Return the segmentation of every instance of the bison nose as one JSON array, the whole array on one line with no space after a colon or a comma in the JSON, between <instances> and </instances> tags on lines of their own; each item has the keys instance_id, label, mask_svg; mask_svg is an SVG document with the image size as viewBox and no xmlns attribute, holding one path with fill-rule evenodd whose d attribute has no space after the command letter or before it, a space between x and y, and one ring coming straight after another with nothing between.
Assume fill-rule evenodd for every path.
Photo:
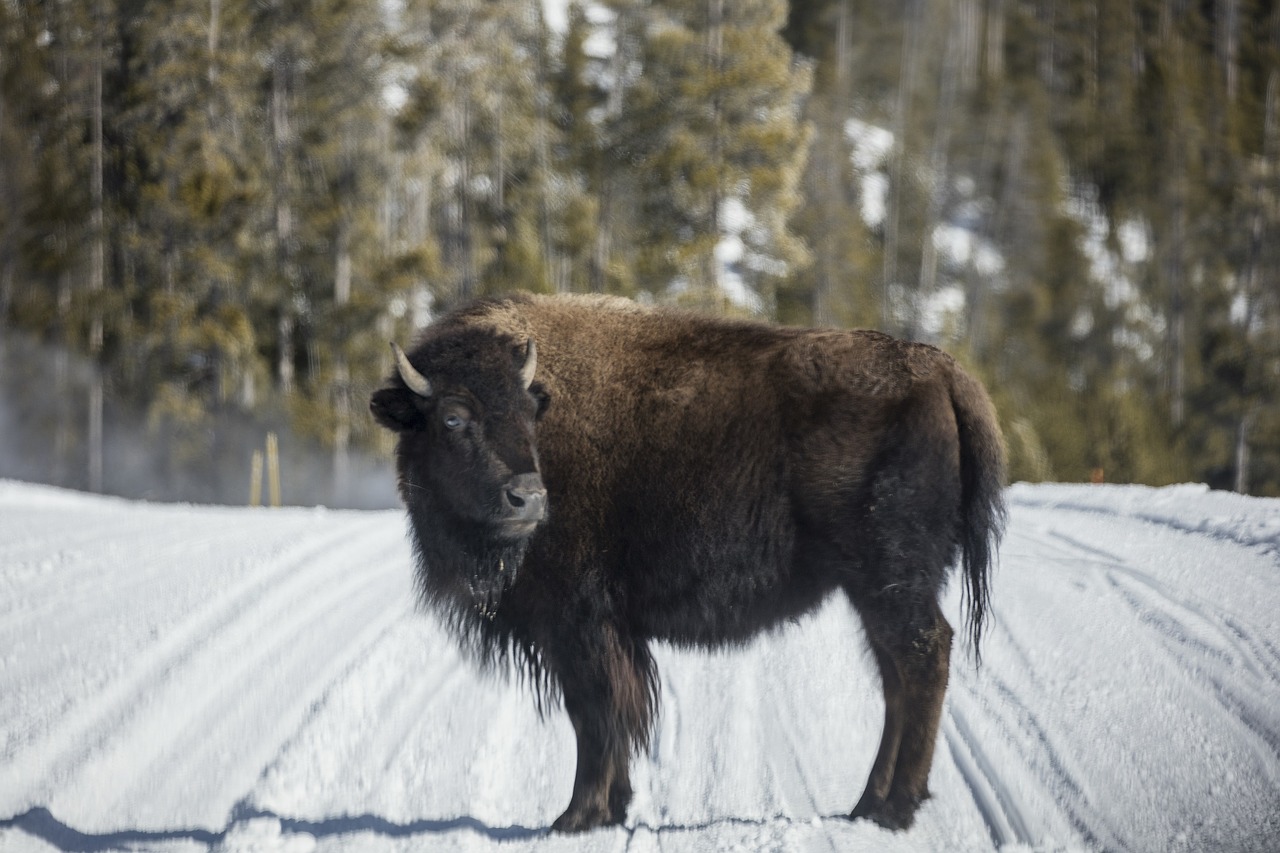
<instances>
[{"instance_id":1,"label":"bison nose","mask_svg":"<svg viewBox=\"0 0 1280 853\"><path fill-rule=\"evenodd\" d=\"M507 484L504 494L510 513L510 517L525 521L538 521L544 516L546 504L546 491L538 473L516 475Z\"/></svg>"}]
</instances>

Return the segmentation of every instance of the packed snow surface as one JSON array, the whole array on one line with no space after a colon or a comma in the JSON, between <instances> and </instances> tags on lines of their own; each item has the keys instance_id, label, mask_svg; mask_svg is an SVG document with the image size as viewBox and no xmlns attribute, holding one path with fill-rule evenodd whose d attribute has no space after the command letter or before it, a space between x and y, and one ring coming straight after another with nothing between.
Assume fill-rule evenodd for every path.
<instances>
[{"instance_id":1,"label":"packed snow surface","mask_svg":"<svg viewBox=\"0 0 1280 853\"><path fill-rule=\"evenodd\" d=\"M410 551L401 512L240 509L134 503L0 480L0 850L323 851L609 851L1280 850L1280 501L1244 498L1193 487L1014 486L981 669L958 643L931 782L932 795L909 832L895 833L844 818L861 792L881 733L881 695L860 628L844 599L737 650L713 653L657 648L664 700L654 745L632 765L636 796L625 825L566 838L546 830L569 800L574 762L572 729L558 709L541 720L522 686L477 674L431 615L415 611ZM945 601L952 623L959 622L958 582Z\"/></svg>"}]
</instances>

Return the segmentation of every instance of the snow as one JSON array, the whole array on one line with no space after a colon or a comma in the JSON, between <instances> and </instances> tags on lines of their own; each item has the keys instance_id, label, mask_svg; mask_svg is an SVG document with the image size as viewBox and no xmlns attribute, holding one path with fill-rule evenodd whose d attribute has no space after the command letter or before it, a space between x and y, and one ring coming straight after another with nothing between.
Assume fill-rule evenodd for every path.
<instances>
[{"instance_id":1,"label":"snow","mask_svg":"<svg viewBox=\"0 0 1280 853\"><path fill-rule=\"evenodd\" d=\"M888 203L889 179L885 171L885 162L894 147L894 134L887 129L850 117L845 124L845 134L852 146L851 158L860 178L861 217L870 226L875 227L884 222Z\"/></svg>"},{"instance_id":2,"label":"snow","mask_svg":"<svg viewBox=\"0 0 1280 853\"><path fill-rule=\"evenodd\" d=\"M568 28L567 0L543 0L542 5L545 18L547 25L554 33L563 34Z\"/></svg>"},{"instance_id":3,"label":"snow","mask_svg":"<svg viewBox=\"0 0 1280 853\"><path fill-rule=\"evenodd\" d=\"M535 851L838 850L842 851L1277 850L1280 838L1280 502L1208 491L1203 487L1014 485L981 670L959 644L930 783L934 795L905 834L843 819L863 786L879 737L882 710L875 676L850 608L840 600L741 649L711 654L657 647L664 696L655 743L632 767L636 794L626 825L567 838L545 830L569 800L574 754L572 731L559 710L540 720L520 685L477 675L433 617L413 608L410 556L402 513L221 508L137 503L0 480L0 851ZM958 622L958 583L945 604Z\"/></svg>"},{"instance_id":4,"label":"snow","mask_svg":"<svg viewBox=\"0 0 1280 853\"><path fill-rule=\"evenodd\" d=\"M989 277L999 275L1004 269L1004 261L999 251L970 228L944 223L935 227L933 234L934 247L940 254L960 266L972 265L975 271L981 275Z\"/></svg>"}]
</instances>

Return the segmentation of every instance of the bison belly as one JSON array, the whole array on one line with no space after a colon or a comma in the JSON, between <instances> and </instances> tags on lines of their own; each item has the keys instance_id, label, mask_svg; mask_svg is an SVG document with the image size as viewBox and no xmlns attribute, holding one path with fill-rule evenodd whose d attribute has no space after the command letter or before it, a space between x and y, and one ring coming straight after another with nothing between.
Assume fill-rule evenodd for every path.
<instances>
[{"instance_id":1,"label":"bison belly","mask_svg":"<svg viewBox=\"0 0 1280 853\"><path fill-rule=\"evenodd\" d=\"M814 564L800 557L789 503L779 489L758 492L751 500L739 493L713 492L699 500L681 501L679 493L667 493L668 500L653 499L619 507L616 547L609 549L616 557L609 569L624 590L628 616L643 635L684 645L712 646L741 641L780 621L803 614L818 605L829 588L812 570Z\"/></svg>"}]
</instances>

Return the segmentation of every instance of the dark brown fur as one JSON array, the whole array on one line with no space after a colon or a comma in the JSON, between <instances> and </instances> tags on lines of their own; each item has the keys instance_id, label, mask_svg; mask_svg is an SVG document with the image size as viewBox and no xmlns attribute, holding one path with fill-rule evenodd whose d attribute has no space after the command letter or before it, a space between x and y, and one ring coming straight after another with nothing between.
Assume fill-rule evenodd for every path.
<instances>
[{"instance_id":1,"label":"dark brown fur","mask_svg":"<svg viewBox=\"0 0 1280 853\"><path fill-rule=\"evenodd\" d=\"M476 303L433 324L409 356L438 389L463 389L478 415L465 472L441 481L441 434L432 424L434 401L415 398L396 374L371 403L381 423L399 431L398 468L418 550L423 596L448 614L457 632L488 661L513 655L549 694L560 693L578 738L577 772L571 802L554 827L570 831L623 821L630 796L629 755L648 740L656 710L657 678L647 645L653 638L702 648L743 641L770 627L813 610L835 589L844 590L861 616L881 674L887 707L884 734L865 792L851 813L895 828L909 827L927 785L949 666L952 632L937 603L950 565L961 559L974 650L987 608L989 565L1002 522L1003 446L988 395L950 357L933 348L863 331L806 330L710 319L601 297L517 297ZM490 488L480 458L509 473L524 464L539 471L548 493L548 516L527 541L493 544L481 529L453 519L452 502ZM496 614L483 613L458 577L494 571L496 548L519 564L515 580L495 582ZM524 341L537 343L536 383L527 392L514 381Z\"/></svg>"}]
</instances>

